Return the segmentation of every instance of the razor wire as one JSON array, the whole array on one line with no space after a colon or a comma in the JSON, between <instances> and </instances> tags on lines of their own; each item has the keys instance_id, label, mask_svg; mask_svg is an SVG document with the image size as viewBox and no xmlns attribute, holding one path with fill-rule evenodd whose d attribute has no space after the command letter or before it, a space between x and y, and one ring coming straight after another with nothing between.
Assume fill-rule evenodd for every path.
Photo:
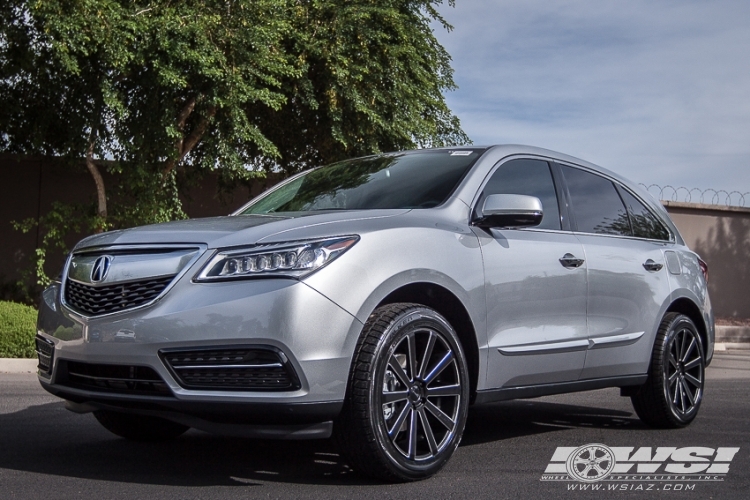
<instances>
[{"instance_id":1,"label":"razor wire","mask_svg":"<svg viewBox=\"0 0 750 500\"><path fill-rule=\"evenodd\" d=\"M710 188L704 189L694 188L690 189L681 186L675 187L668 185L662 186L655 184L648 185L640 183L648 192L663 201L667 201L695 203L714 205L745 207L747 202L750 201L750 192L729 191L721 189L718 190Z\"/></svg>"}]
</instances>

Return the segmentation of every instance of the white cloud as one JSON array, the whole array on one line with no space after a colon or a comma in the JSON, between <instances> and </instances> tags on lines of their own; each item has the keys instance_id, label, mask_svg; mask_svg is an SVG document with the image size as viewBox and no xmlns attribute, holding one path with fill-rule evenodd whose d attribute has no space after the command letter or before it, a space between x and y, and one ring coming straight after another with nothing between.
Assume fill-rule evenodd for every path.
<instances>
[{"instance_id":1,"label":"white cloud","mask_svg":"<svg viewBox=\"0 0 750 500\"><path fill-rule=\"evenodd\" d=\"M459 90L448 95L448 103L461 119L465 130L476 144L520 142L545 147L583 158L619 172L637 182L679 186L750 191L750 1L643 1L575 0L548 2L527 0L492 1L458 0L456 7L441 10L455 29L451 34L436 28L437 36L452 56Z\"/></svg>"}]
</instances>

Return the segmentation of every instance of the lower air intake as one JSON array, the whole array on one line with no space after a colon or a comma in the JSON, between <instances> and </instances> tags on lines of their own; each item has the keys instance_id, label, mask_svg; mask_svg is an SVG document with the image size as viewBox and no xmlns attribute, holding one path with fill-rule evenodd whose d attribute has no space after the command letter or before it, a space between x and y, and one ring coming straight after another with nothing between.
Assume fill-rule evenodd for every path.
<instances>
[{"instance_id":1,"label":"lower air intake","mask_svg":"<svg viewBox=\"0 0 750 500\"><path fill-rule=\"evenodd\" d=\"M182 387L189 389L262 391L287 391L299 389L300 384L295 372L285 355L279 350L269 346L256 347L165 350L160 351L160 356Z\"/></svg>"},{"instance_id":2,"label":"lower air intake","mask_svg":"<svg viewBox=\"0 0 750 500\"><path fill-rule=\"evenodd\" d=\"M58 370L58 384L92 391L125 394L163 396L172 396L172 393L161 377L151 367L139 366L103 364L94 364L60 360L60 366Z\"/></svg>"},{"instance_id":3,"label":"lower air intake","mask_svg":"<svg viewBox=\"0 0 750 500\"><path fill-rule=\"evenodd\" d=\"M36 351L38 359L38 370L42 373L47 375L51 374L53 364L54 348L54 343L40 336L36 336L35 340L36 346Z\"/></svg>"}]
</instances>

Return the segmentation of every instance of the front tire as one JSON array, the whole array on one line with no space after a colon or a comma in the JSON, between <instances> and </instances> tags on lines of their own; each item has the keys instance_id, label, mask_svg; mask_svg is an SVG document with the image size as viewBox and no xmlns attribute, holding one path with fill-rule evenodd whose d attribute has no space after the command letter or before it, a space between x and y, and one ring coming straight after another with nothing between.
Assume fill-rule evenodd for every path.
<instances>
[{"instance_id":1,"label":"front tire","mask_svg":"<svg viewBox=\"0 0 750 500\"><path fill-rule=\"evenodd\" d=\"M103 427L114 434L129 440L145 442L153 442L174 439L187 431L189 427L158 417L130 414L104 410L94 411L94 416Z\"/></svg>"},{"instance_id":2,"label":"front tire","mask_svg":"<svg viewBox=\"0 0 750 500\"><path fill-rule=\"evenodd\" d=\"M699 334L692 320L686 316L678 313L668 313L663 319L657 334L647 381L631 399L636 413L645 424L658 428L677 428L687 426L696 416L703 398L705 378L705 350Z\"/></svg>"},{"instance_id":3,"label":"front tire","mask_svg":"<svg viewBox=\"0 0 750 500\"><path fill-rule=\"evenodd\" d=\"M464 354L456 333L449 323L434 310L417 304L397 303L377 308L366 322L356 350L351 370L345 405L335 427L335 435L344 458L358 472L381 480L403 482L424 479L437 473L455 452L463 433L469 402L469 378Z\"/></svg>"}]
</instances>

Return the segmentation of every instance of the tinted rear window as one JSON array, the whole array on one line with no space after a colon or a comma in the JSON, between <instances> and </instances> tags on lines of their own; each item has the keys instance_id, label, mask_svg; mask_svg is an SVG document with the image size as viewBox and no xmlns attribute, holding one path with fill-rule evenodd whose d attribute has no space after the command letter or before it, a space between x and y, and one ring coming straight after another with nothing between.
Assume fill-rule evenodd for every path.
<instances>
[{"instance_id":1,"label":"tinted rear window","mask_svg":"<svg viewBox=\"0 0 750 500\"><path fill-rule=\"evenodd\" d=\"M622 235L632 235L627 212L620 197L611 181L598 175L579 169L561 165L571 199L571 205L578 231L590 233Z\"/></svg>"},{"instance_id":2,"label":"tinted rear window","mask_svg":"<svg viewBox=\"0 0 750 500\"><path fill-rule=\"evenodd\" d=\"M654 214L647 209L640 201L624 189L620 188L619 190L630 214L630 218L634 236L644 238L663 240L669 240L669 232Z\"/></svg>"}]
</instances>

